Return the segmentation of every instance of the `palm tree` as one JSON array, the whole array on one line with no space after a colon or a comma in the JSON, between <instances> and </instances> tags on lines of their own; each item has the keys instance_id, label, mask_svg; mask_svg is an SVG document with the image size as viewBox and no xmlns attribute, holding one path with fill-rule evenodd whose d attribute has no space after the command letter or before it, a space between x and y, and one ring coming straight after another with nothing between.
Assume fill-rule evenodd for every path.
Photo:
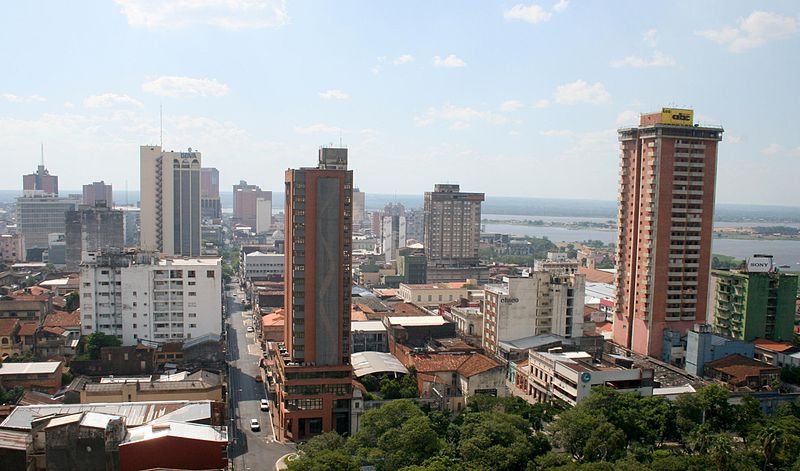
<instances>
[{"instance_id":1,"label":"palm tree","mask_svg":"<svg viewBox=\"0 0 800 471\"><path fill-rule=\"evenodd\" d=\"M758 435L758 438L762 447L761 449L764 460L763 470L765 471L772 467L771 462L774 456L777 447L781 439L782 431L774 425L769 425L761 430Z\"/></svg>"}]
</instances>

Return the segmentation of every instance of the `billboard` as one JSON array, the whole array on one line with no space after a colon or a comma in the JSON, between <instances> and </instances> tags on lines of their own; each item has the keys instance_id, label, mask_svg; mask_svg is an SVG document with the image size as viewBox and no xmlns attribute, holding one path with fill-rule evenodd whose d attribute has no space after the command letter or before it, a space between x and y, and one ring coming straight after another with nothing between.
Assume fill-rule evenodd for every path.
<instances>
[{"instance_id":1,"label":"billboard","mask_svg":"<svg viewBox=\"0 0 800 471\"><path fill-rule=\"evenodd\" d=\"M693 110L688 109L668 108L662 108L661 119L662 124L678 125L683 126L693 126Z\"/></svg>"},{"instance_id":2,"label":"billboard","mask_svg":"<svg viewBox=\"0 0 800 471\"><path fill-rule=\"evenodd\" d=\"M772 257L758 256L753 256L747 260L747 271L751 273L765 273L773 271L773 261Z\"/></svg>"}]
</instances>

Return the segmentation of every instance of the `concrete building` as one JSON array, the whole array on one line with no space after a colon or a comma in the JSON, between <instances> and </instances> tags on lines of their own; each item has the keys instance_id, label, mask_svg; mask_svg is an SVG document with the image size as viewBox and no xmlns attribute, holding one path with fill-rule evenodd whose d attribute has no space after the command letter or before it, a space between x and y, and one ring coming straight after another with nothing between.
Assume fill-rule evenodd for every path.
<instances>
[{"instance_id":1,"label":"concrete building","mask_svg":"<svg viewBox=\"0 0 800 471\"><path fill-rule=\"evenodd\" d=\"M259 281L278 278L279 279L283 278L285 265L284 266L285 257L283 254L269 253L263 253L259 251L244 254L244 262L242 267L244 274L244 279L252 281Z\"/></svg>"},{"instance_id":2,"label":"concrete building","mask_svg":"<svg viewBox=\"0 0 800 471\"><path fill-rule=\"evenodd\" d=\"M51 175L42 162L34 173L23 175L23 188L24 192L41 192L47 195L57 197L58 195L58 177L55 175Z\"/></svg>"},{"instance_id":3,"label":"concrete building","mask_svg":"<svg viewBox=\"0 0 800 471\"><path fill-rule=\"evenodd\" d=\"M219 171L215 168L203 167L201 171L200 191L201 195L201 217L211 219L222 219L222 210L219 189Z\"/></svg>"},{"instance_id":4,"label":"concrete building","mask_svg":"<svg viewBox=\"0 0 800 471\"><path fill-rule=\"evenodd\" d=\"M57 268L63 268L66 263L66 237L65 233L50 233L48 236L48 249L42 255L42 262L55 266Z\"/></svg>"},{"instance_id":5,"label":"concrete building","mask_svg":"<svg viewBox=\"0 0 800 471\"><path fill-rule=\"evenodd\" d=\"M59 360L50 362L4 363L0 369L0 386L5 389L12 389L16 387L55 394L60 389L61 385L62 364Z\"/></svg>"},{"instance_id":6,"label":"concrete building","mask_svg":"<svg viewBox=\"0 0 800 471\"><path fill-rule=\"evenodd\" d=\"M583 275L575 274L567 275L545 272L532 272L529 277L503 277L502 284L485 286L485 291L483 346L490 353L497 354L500 342L551 333L565 337L580 337L583 333L583 308L585 297L585 281Z\"/></svg>"},{"instance_id":7,"label":"concrete building","mask_svg":"<svg viewBox=\"0 0 800 471\"><path fill-rule=\"evenodd\" d=\"M480 240L481 204L484 199L484 193L471 193L461 192L458 184L436 184L433 192L426 192L424 199L424 217L425 223L424 244L427 261L427 279L429 283L453 281L469 278L473 278L482 283L488 281L488 269L480 264L479 254Z\"/></svg>"},{"instance_id":8,"label":"concrete building","mask_svg":"<svg viewBox=\"0 0 800 471\"><path fill-rule=\"evenodd\" d=\"M351 338L352 352L355 353L367 351L382 352L388 352L388 343L387 330L381 321L355 321L351 323Z\"/></svg>"},{"instance_id":9,"label":"concrete building","mask_svg":"<svg viewBox=\"0 0 800 471\"><path fill-rule=\"evenodd\" d=\"M577 260L569 260L566 253L552 252L548 252L545 260L534 260L534 271L545 271L556 274L562 274L566 275L577 274L579 270L579 264Z\"/></svg>"},{"instance_id":10,"label":"concrete building","mask_svg":"<svg viewBox=\"0 0 800 471\"><path fill-rule=\"evenodd\" d=\"M210 469L227 469L229 465L227 453L228 437L226 427L218 427L184 422L168 421L170 422L154 423L130 429L125 441L119 445L119 453L120 471L140 471L158 469L203 470Z\"/></svg>"},{"instance_id":11,"label":"concrete building","mask_svg":"<svg viewBox=\"0 0 800 471\"><path fill-rule=\"evenodd\" d=\"M122 206L114 208L123 212L123 226L125 247L136 247L140 245L140 236L141 212L139 208L128 206Z\"/></svg>"},{"instance_id":12,"label":"concrete building","mask_svg":"<svg viewBox=\"0 0 800 471\"><path fill-rule=\"evenodd\" d=\"M103 181L90 183L82 186L82 199L81 204L90 207L102 207L113 208L113 196L112 185L106 185Z\"/></svg>"},{"instance_id":13,"label":"concrete building","mask_svg":"<svg viewBox=\"0 0 800 471\"><path fill-rule=\"evenodd\" d=\"M360 191L358 188L354 188L353 193L353 225L359 228L366 224L367 224L367 220L365 208L365 193Z\"/></svg>"},{"instance_id":14,"label":"concrete building","mask_svg":"<svg viewBox=\"0 0 800 471\"><path fill-rule=\"evenodd\" d=\"M591 354L584 352L542 352L531 350L528 357L529 373L529 392L535 402L549 402L559 400L573 406L588 396L595 386L608 386L620 392L635 392L643 396L652 396L653 390L654 371L650 369L630 368L616 368L610 365L596 365Z\"/></svg>"},{"instance_id":15,"label":"concrete building","mask_svg":"<svg viewBox=\"0 0 800 471\"><path fill-rule=\"evenodd\" d=\"M220 335L222 322L222 284L221 259L216 257L176 258L168 257L160 258L144 253L101 252L89 253L81 268L81 297L82 331L86 335L96 332L117 336L124 345L134 345L141 341L160 343L169 341L193 339L206 335Z\"/></svg>"},{"instance_id":16,"label":"concrete building","mask_svg":"<svg viewBox=\"0 0 800 471\"><path fill-rule=\"evenodd\" d=\"M685 333L696 323L704 323L708 300L708 276L710 267L718 145L722 138L723 128L693 125L693 110L664 109L656 113L642 115L638 127L618 130L621 144L616 286L617 290L613 329L614 342L639 354L661 358L663 331L668 330Z\"/></svg>"},{"instance_id":17,"label":"concrete building","mask_svg":"<svg viewBox=\"0 0 800 471\"><path fill-rule=\"evenodd\" d=\"M200 370L190 374L185 372L172 375L132 377L124 377L114 376L101 378L99 382L86 382L80 391L80 404L99 403L144 402L181 400L199 401L203 400L222 401L222 382L219 375L205 370Z\"/></svg>"},{"instance_id":18,"label":"concrete building","mask_svg":"<svg viewBox=\"0 0 800 471\"><path fill-rule=\"evenodd\" d=\"M400 283L398 295L404 300L404 302L416 304L422 306L436 306L441 303L447 303L460 300L467 297L469 280L462 282L453 282L433 284L412 284Z\"/></svg>"},{"instance_id":19,"label":"concrete building","mask_svg":"<svg viewBox=\"0 0 800 471\"><path fill-rule=\"evenodd\" d=\"M257 234L264 234L270 231L272 224L272 206L271 191L269 197L258 197L256 200L256 223L254 228L253 226L253 231Z\"/></svg>"},{"instance_id":20,"label":"concrete building","mask_svg":"<svg viewBox=\"0 0 800 471\"><path fill-rule=\"evenodd\" d=\"M404 216L385 216L382 218L381 231L381 248L385 258L385 262L389 263L393 260L397 259L400 248L405 247L406 243L406 221Z\"/></svg>"},{"instance_id":21,"label":"concrete building","mask_svg":"<svg viewBox=\"0 0 800 471\"><path fill-rule=\"evenodd\" d=\"M16 234L0 234L0 262L5 263L14 263L22 261L25 259L25 253L23 235L14 233Z\"/></svg>"},{"instance_id":22,"label":"concrete building","mask_svg":"<svg viewBox=\"0 0 800 471\"><path fill-rule=\"evenodd\" d=\"M275 352L280 383L284 386L277 389L278 426L293 441L328 431L343 433L350 431L352 388L352 367L350 363L350 319L352 294L351 265L353 172L347 169L348 154L345 148L319 148L319 165L315 168L290 169L286 171L286 268L285 285L286 321L285 344Z\"/></svg>"},{"instance_id":23,"label":"concrete building","mask_svg":"<svg viewBox=\"0 0 800 471\"><path fill-rule=\"evenodd\" d=\"M778 273L773 269L771 257L754 257L749 260L748 269L727 271L715 270L711 274L716 283L714 302L712 307L714 332L723 335L750 342L758 337L776 341L792 341L794 336L794 325L798 284L798 274ZM768 265L763 269L758 267L758 263Z\"/></svg>"},{"instance_id":24,"label":"concrete building","mask_svg":"<svg viewBox=\"0 0 800 471\"><path fill-rule=\"evenodd\" d=\"M140 178L141 218L140 246L144 251L161 253L169 255L197 256L201 254L201 191L200 187L202 158L200 153L189 148L187 152L165 152L158 146L140 146Z\"/></svg>"},{"instance_id":25,"label":"concrete building","mask_svg":"<svg viewBox=\"0 0 800 471\"><path fill-rule=\"evenodd\" d=\"M270 202L270 212L269 216L271 219L271 212L272 192L262 190L258 185L249 185L246 181L242 180L239 184L233 186L233 223L250 227L253 232L256 232L258 227L258 199L264 200L261 204L263 213L266 201ZM262 221L262 226L266 225Z\"/></svg>"},{"instance_id":26,"label":"concrete building","mask_svg":"<svg viewBox=\"0 0 800 471\"><path fill-rule=\"evenodd\" d=\"M42 261L42 254L49 249L49 234L56 233L65 234L66 224L66 212L77 209L80 200L73 198L61 198L37 191L30 193L26 192L24 196L17 198L16 203L17 233L23 237L27 261Z\"/></svg>"},{"instance_id":27,"label":"concrete building","mask_svg":"<svg viewBox=\"0 0 800 471\"><path fill-rule=\"evenodd\" d=\"M712 361L734 354L738 354L750 358L754 358L754 347L751 343L719 336L713 334L711 326L706 324L698 324L688 331L686 341L685 369L688 373L699 377L703 376L705 364Z\"/></svg>"},{"instance_id":28,"label":"concrete building","mask_svg":"<svg viewBox=\"0 0 800 471\"><path fill-rule=\"evenodd\" d=\"M420 248L405 247L399 249L396 261L396 271L399 276L402 276L404 282L411 285L426 284L427 264L427 260L424 253L424 250Z\"/></svg>"},{"instance_id":29,"label":"concrete building","mask_svg":"<svg viewBox=\"0 0 800 471\"><path fill-rule=\"evenodd\" d=\"M66 211L66 250L65 263L68 270L78 270L81 261L88 252L96 252L102 249L108 249L115 248L120 250L125 248L124 215L122 211L111 209L105 206L81 206L75 211Z\"/></svg>"}]
</instances>

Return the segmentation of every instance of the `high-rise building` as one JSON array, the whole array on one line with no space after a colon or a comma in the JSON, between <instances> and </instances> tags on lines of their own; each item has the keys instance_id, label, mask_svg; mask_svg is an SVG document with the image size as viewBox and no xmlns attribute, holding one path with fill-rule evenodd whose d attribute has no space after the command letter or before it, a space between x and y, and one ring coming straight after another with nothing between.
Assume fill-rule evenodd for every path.
<instances>
[{"instance_id":1,"label":"high-rise building","mask_svg":"<svg viewBox=\"0 0 800 471\"><path fill-rule=\"evenodd\" d=\"M386 264L397 258L399 249L406 246L406 221L404 216L384 216L382 219L381 234L381 244Z\"/></svg>"},{"instance_id":2,"label":"high-rise building","mask_svg":"<svg viewBox=\"0 0 800 471\"><path fill-rule=\"evenodd\" d=\"M221 219L222 215L221 204L219 189L219 171L215 168L201 168L201 215L203 218L216 219Z\"/></svg>"},{"instance_id":3,"label":"high-rise building","mask_svg":"<svg viewBox=\"0 0 800 471\"><path fill-rule=\"evenodd\" d=\"M23 236L26 253L25 260L30 261L42 261L42 253L49 248L49 234L56 233L61 234L65 233L66 212L75 209L80 202L79 197L61 198L52 195L41 190L35 191L26 191L25 196L17 198L16 205L17 232Z\"/></svg>"},{"instance_id":4,"label":"high-rise building","mask_svg":"<svg viewBox=\"0 0 800 471\"><path fill-rule=\"evenodd\" d=\"M711 276L717 281L711 313L713 317L712 325L715 333L732 338L749 342L757 338L764 338L776 341L792 341L794 336L794 326L798 280L798 274L781 273L774 269L771 256L760 256L756 255L748 260L745 269L728 271L714 270Z\"/></svg>"},{"instance_id":5,"label":"high-rise building","mask_svg":"<svg viewBox=\"0 0 800 471\"><path fill-rule=\"evenodd\" d=\"M350 400L352 396L352 368L350 363L351 263L353 174L347 167L347 148L320 148L317 168L290 169L286 171L286 210L285 345L277 354L281 387L277 389L280 427L294 440L334 430L341 434L350 431Z\"/></svg>"},{"instance_id":6,"label":"high-rise building","mask_svg":"<svg viewBox=\"0 0 800 471\"><path fill-rule=\"evenodd\" d=\"M200 194L201 154L189 148L188 152L165 152L158 146L141 146L140 150L141 220L140 243L143 250L159 252L166 255L196 256L201 254L201 201Z\"/></svg>"},{"instance_id":7,"label":"high-rise building","mask_svg":"<svg viewBox=\"0 0 800 471\"><path fill-rule=\"evenodd\" d=\"M51 175L42 162L42 164L38 166L35 173L23 175L23 189L25 192L40 191L52 196L58 196L58 177L55 175Z\"/></svg>"},{"instance_id":8,"label":"high-rise building","mask_svg":"<svg viewBox=\"0 0 800 471\"><path fill-rule=\"evenodd\" d=\"M25 259L25 254L23 238L20 234L0 234L0 262L7 263L14 263L26 260Z\"/></svg>"},{"instance_id":9,"label":"high-rise building","mask_svg":"<svg viewBox=\"0 0 800 471\"><path fill-rule=\"evenodd\" d=\"M123 211L103 206L93 206L80 205L78 210L66 212L66 248L65 263L68 270L77 270L82 260L86 258L87 253L112 248L121 249L125 248L124 219Z\"/></svg>"},{"instance_id":10,"label":"high-rise building","mask_svg":"<svg viewBox=\"0 0 800 471\"><path fill-rule=\"evenodd\" d=\"M360 228L367 221L366 217L365 202L365 193L360 191L357 187L353 191L353 226Z\"/></svg>"},{"instance_id":11,"label":"high-rise building","mask_svg":"<svg viewBox=\"0 0 800 471\"><path fill-rule=\"evenodd\" d=\"M82 204L91 207L97 207L102 206L110 208L113 207L112 185L106 185L104 181L100 181L85 185L83 185L82 196Z\"/></svg>"},{"instance_id":12,"label":"high-rise building","mask_svg":"<svg viewBox=\"0 0 800 471\"><path fill-rule=\"evenodd\" d=\"M158 257L148 253L123 252L118 250L104 250L88 254L80 268L81 290L82 334L98 332L118 337L126 345L136 345L139 341L161 342L186 340L209 335L220 335L223 322L221 316L222 282L221 259L217 257L194 257L190 259L167 257Z\"/></svg>"},{"instance_id":13,"label":"high-rise building","mask_svg":"<svg viewBox=\"0 0 800 471\"><path fill-rule=\"evenodd\" d=\"M723 128L693 125L693 110L664 109L656 113L642 115L639 127L619 129L621 151L616 288L617 292L613 325L613 341L639 354L661 357L665 335L674 332L683 335L697 323L705 323L710 266L718 144L722 138Z\"/></svg>"},{"instance_id":14,"label":"high-rise building","mask_svg":"<svg viewBox=\"0 0 800 471\"><path fill-rule=\"evenodd\" d=\"M261 190L259 186L255 185L249 185L246 181L242 180L239 184L233 186L233 219L234 223L250 227L253 232L257 231L258 223L258 215L259 199L270 201L270 211L271 213L272 192ZM264 206L264 202L262 202L262 209Z\"/></svg>"},{"instance_id":15,"label":"high-rise building","mask_svg":"<svg viewBox=\"0 0 800 471\"><path fill-rule=\"evenodd\" d=\"M258 234L262 234L270 231L272 223L272 201L270 196L269 198L265 197L260 197L256 199L256 226L252 229Z\"/></svg>"},{"instance_id":16,"label":"high-rise building","mask_svg":"<svg viewBox=\"0 0 800 471\"><path fill-rule=\"evenodd\" d=\"M468 278L484 282L488 280L488 269L480 264L479 253L480 238L481 204L484 199L484 193L471 193L461 192L458 184L436 184L433 192L426 192L424 199L424 216L425 220L424 245L427 258L427 283L454 281L462 281Z\"/></svg>"}]
</instances>

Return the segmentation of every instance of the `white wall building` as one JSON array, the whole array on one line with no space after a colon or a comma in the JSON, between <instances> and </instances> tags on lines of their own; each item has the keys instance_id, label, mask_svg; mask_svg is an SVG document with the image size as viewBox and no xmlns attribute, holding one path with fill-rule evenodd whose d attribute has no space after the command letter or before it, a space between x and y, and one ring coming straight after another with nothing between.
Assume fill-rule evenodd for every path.
<instances>
[{"instance_id":1,"label":"white wall building","mask_svg":"<svg viewBox=\"0 0 800 471\"><path fill-rule=\"evenodd\" d=\"M265 278L269 276L277 275L283 277L284 273L285 259L285 254L263 253L258 251L245 254L243 266L245 279Z\"/></svg>"},{"instance_id":2,"label":"white wall building","mask_svg":"<svg viewBox=\"0 0 800 471\"><path fill-rule=\"evenodd\" d=\"M578 337L582 335L583 326L585 279L584 275L559 275L543 271L531 273L529 277L504 277L502 284L485 286L484 331L483 339L484 348L489 352L496 353L499 342L552 333L566 337Z\"/></svg>"},{"instance_id":3,"label":"white wall building","mask_svg":"<svg viewBox=\"0 0 800 471\"><path fill-rule=\"evenodd\" d=\"M398 254L400 248L405 247L406 243L406 220L404 216L383 216L381 222L381 238L382 250L384 254L386 264L397 258Z\"/></svg>"},{"instance_id":4,"label":"white wall building","mask_svg":"<svg viewBox=\"0 0 800 471\"><path fill-rule=\"evenodd\" d=\"M222 284L221 259L216 257L170 258L157 258L150 254L101 253L88 253L88 258L81 266L81 298L82 334L87 335L96 332L117 336L126 345L134 345L140 341L151 341L160 342L192 339L208 334L220 335L222 322Z\"/></svg>"},{"instance_id":5,"label":"white wall building","mask_svg":"<svg viewBox=\"0 0 800 471\"><path fill-rule=\"evenodd\" d=\"M141 200L140 245L143 250L171 255L198 256L201 252L201 195L200 191L201 173L201 153L190 149L186 152L165 152L158 146L140 146L140 196Z\"/></svg>"},{"instance_id":6,"label":"white wall building","mask_svg":"<svg viewBox=\"0 0 800 471\"><path fill-rule=\"evenodd\" d=\"M270 231L272 223L272 201L271 194L269 198L261 197L256 198L256 226L254 229L257 234L266 233Z\"/></svg>"}]
</instances>

